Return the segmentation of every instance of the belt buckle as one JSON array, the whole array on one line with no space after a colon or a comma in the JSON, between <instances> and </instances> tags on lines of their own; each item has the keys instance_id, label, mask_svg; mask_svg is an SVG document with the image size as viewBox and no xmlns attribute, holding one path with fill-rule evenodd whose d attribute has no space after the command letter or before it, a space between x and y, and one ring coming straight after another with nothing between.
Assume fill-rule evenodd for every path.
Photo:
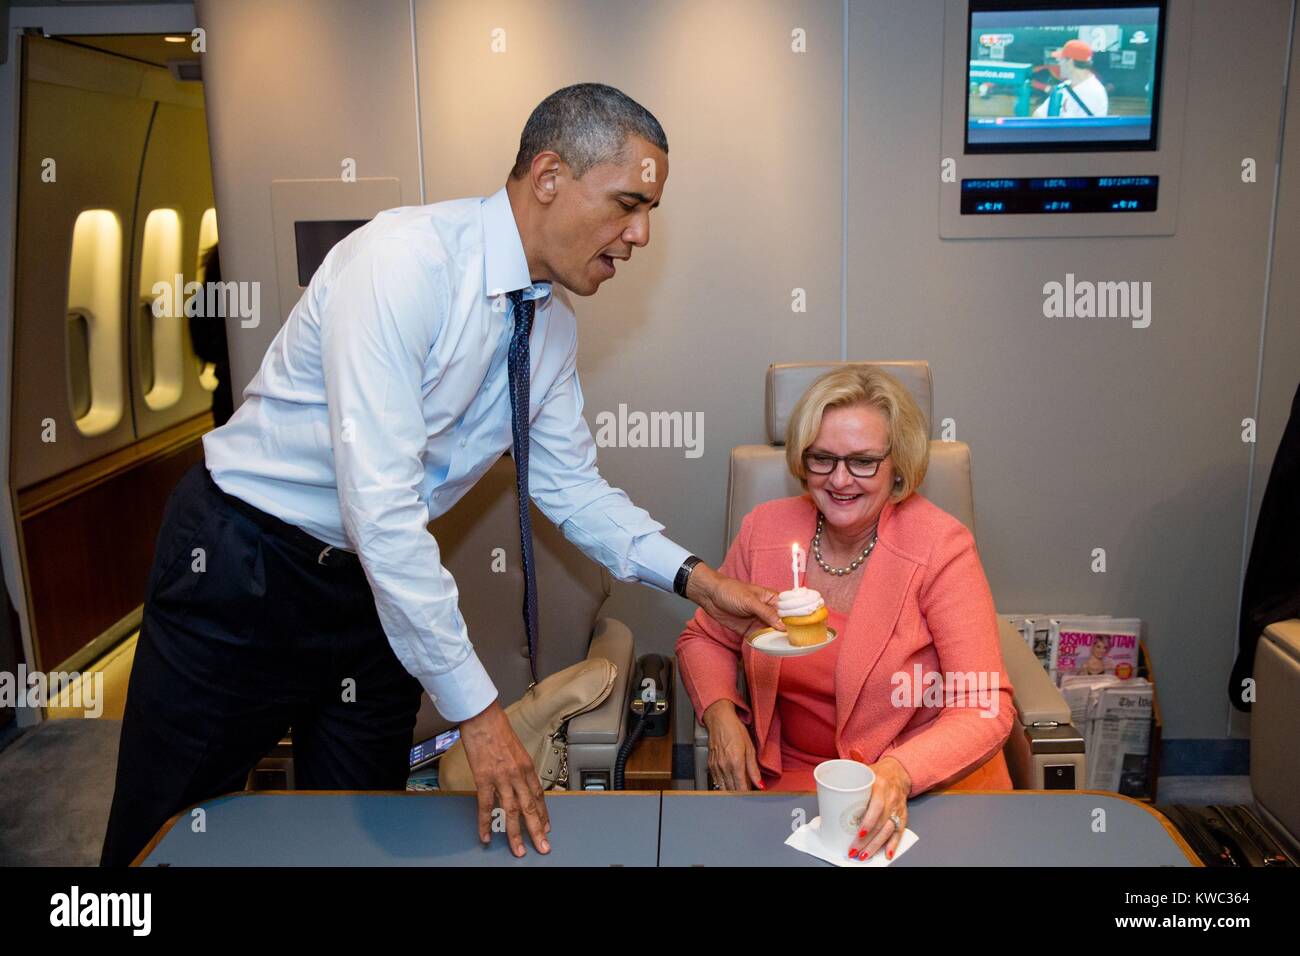
<instances>
[{"instance_id":1,"label":"belt buckle","mask_svg":"<svg viewBox=\"0 0 1300 956\"><path fill-rule=\"evenodd\" d=\"M326 565L327 563L326 559L334 549L333 546L326 545L318 555L318 565Z\"/></svg>"}]
</instances>

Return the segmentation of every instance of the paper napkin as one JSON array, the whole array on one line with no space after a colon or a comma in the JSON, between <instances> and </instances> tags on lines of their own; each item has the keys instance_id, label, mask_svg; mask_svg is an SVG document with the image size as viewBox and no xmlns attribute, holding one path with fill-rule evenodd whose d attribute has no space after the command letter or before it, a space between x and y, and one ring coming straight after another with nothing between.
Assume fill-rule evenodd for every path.
<instances>
[{"instance_id":1,"label":"paper napkin","mask_svg":"<svg viewBox=\"0 0 1300 956\"><path fill-rule=\"evenodd\" d=\"M906 829L892 860L888 859L883 848L879 850L869 859L865 861L850 859L847 855L830 851L821 842L819 830L821 817L817 817L796 829L784 843L788 846L838 866L857 867L884 867L890 865L897 860L917 842L918 837L911 829Z\"/></svg>"}]
</instances>

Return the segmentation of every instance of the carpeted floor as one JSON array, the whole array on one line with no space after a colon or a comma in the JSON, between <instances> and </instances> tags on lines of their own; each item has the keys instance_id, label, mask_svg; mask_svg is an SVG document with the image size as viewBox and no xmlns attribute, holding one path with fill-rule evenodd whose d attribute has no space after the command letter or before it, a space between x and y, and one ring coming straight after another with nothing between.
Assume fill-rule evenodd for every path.
<instances>
[{"instance_id":1,"label":"carpeted floor","mask_svg":"<svg viewBox=\"0 0 1300 956\"><path fill-rule=\"evenodd\" d=\"M46 720L17 738L0 752L0 866L97 866L112 797L121 722L102 719Z\"/></svg>"},{"instance_id":2,"label":"carpeted floor","mask_svg":"<svg viewBox=\"0 0 1300 956\"><path fill-rule=\"evenodd\" d=\"M1211 776L1186 775L1182 776L1163 776L1159 778L1157 789L1158 804L1208 805L1213 804L1229 805L1254 804L1249 775L1233 775Z\"/></svg>"},{"instance_id":3,"label":"carpeted floor","mask_svg":"<svg viewBox=\"0 0 1300 956\"><path fill-rule=\"evenodd\" d=\"M0 751L2 751L19 736L20 732L16 721L12 719L0 726Z\"/></svg>"}]
</instances>

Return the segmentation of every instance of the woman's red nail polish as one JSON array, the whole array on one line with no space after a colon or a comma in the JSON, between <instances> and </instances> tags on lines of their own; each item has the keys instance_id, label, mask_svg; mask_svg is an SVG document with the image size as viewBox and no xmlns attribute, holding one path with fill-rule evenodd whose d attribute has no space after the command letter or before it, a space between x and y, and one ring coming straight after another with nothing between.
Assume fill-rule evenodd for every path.
<instances>
[{"instance_id":1,"label":"woman's red nail polish","mask_svg":"<svg viewBox=\"0 0 1300 956\"><path fill-rule=\"evenodd\" d=\"M887 854L887 858L891 860L893 855L893 850L889 850Z\"/></svg>"},{"instance_id":2,"label":"woman's red nail polish","mask_svg":"<svg viewBox=\"0 0 1300 956\"><path fill-rule=\"evenodd\" d=\"M861 828L858 834L859 839L866 836L867 832L866 828Z\"/></svg>"},{"instance_id":3,"label":"woman's red nail polish","mask_svg":"<svg viewBox=\"0 0 1300 956\"><path fill-rule=\"evenodd\" d=\"M849 849L849 857L856 860L858 852L856 849Z\"/></svg>"}]
</instances>

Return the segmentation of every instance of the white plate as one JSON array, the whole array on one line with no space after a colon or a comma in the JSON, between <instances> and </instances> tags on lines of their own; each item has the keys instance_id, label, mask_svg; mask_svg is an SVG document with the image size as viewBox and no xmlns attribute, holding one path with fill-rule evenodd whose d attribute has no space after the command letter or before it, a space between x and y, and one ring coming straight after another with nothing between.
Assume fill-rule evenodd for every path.
<instances>
[{"instance_id":1,"label":"white plate","mask_svg":"<svg viewBox=\"0 0 1300 956\"><path fill-rule=\"evenodd\" d=\"M755 650L776 657L796 657L812 653L827 646L837 638L836 629L827 627L828 639L822 643L806 646L797 646L791 645L785 632L770 628L756 632L747 640Z\"/></svg>"}]
</instances>

